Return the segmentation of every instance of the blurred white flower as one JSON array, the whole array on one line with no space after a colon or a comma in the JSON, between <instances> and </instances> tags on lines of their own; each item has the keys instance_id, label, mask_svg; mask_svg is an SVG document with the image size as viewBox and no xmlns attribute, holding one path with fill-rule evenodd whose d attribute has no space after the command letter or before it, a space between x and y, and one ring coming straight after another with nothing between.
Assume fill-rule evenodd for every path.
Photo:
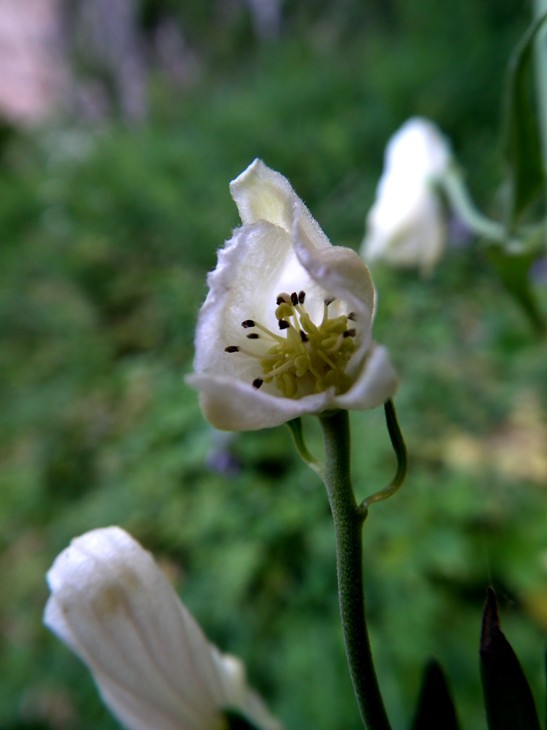
<instances>
[{"instance_id":1,"label":"blurred white flower","mask_svg":"<svg viewBox=\"0 0 547 730\"><path fill-rule=\"evenodd\" d=\"M385 349L372 342L371 333L376 293L368 269L356 252L347 248L333 247L285 177L256 160L229 186L243 223L219 253L217 268L208 276L209 292L200 313L196 336L195 372L186 380L200 391L201 404L206 417L217 428L228 430L252 430L274 426L308 413L317 413L329 409L368 409L382 404L392 396L397 386L397 379Z\"/></svg>"},{"instance_id":2,"label":"blurred white flower","mask_svg":"<svg viewBox=\"0 0 547 730\"><path fill-rule=\"evenodd\" d=\"M390 140L386 149L383 173L378 185L375 201L367 217L365 236L361 251L363 257L369 264L378 259L402 267L417 267L425 274L430 273L442 254L445 242L446 228L435 183L447 169L452 159L449 145L437 127L427 119L413 118L406 122Z\"/></svg>"},{"instance_id":3,"label":"blurred white flower","mask_svg":"<svg viewBox=\"0 0 547 730\"><path fill-rule=\"evenodd\" d=\"M90 668L103 699L116 717L128 730L225 730L227 723L222 711L230 709L241 714L262 730L281 730L280 724L272 718L256 694L248 687L243 666L237 659L221 654L206 638L150 555L128 534L116 526L91 531L75 539L56 559L47 576L51 594L46 607L44 621Z\"/></svg>"}]
</instances>

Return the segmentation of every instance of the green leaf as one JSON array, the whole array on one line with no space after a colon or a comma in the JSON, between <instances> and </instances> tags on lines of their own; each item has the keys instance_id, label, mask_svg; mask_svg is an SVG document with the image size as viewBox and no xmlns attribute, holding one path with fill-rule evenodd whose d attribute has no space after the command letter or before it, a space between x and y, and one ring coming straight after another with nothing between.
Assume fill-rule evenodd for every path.
<instances>
[{"instance_id":1,"label":"green leaf","mask_svg":"<svg viewBox=\"0 0 547 730\"><path fill-rule=\"evenodd\" d=\"M529 274L531 266L539 257L538 252L532 251L513 253L496 246L491 246L487 251L488 258L507 290L514 298L524 311L533 327L540 336L546 333L546 326L543 314L540 309L530 281Z\"/></svg>"},{"instance_id":2,"label":"green leaf","mask_svg":"<svg viewBox=\"0 0 547 730\"><path fill-rule=\"evenodd\" d=\"M531 690L515 653L501 630L499 621L495 591L490 587L483 615L480 652L481 675L486 712L489 730L540 730L539 721Z\"/></svg>"},{"instance_id":3,"label":"green leaf","mask_svg":"<svg viewBox=\"0 0 547 730\"><path fill-rule=\"evenodd\" d=\"M547 16L543 16L531 25L517 46L509 62L506 84L505 100L504 150L509 172L511 197L509 207L508 223L511 228L525 208L539 195L545 184L545 180L538 117L534 99L532 60L533 56L534 42L540 29L544 26Z\"/></svg>"},{"instance_id":4,"label":"green leaf","mask_svg":"<svg viewBox=\"0 0 547 730\"><path fill-rule=\"evenodd\" d=\"M411 730L428 730L435 727L444 730L458 730L459 727L455 707L442 668L436 660L430 660L424 670L421 689Z\"/></svg>"}]
</instances>

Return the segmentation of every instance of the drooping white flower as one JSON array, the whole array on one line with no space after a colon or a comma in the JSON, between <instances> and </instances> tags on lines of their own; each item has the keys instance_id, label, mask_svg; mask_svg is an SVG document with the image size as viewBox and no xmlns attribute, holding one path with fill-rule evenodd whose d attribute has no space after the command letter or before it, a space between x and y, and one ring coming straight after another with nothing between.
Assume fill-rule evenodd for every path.
<instances>
[{"instance_id":1,"label":"drooping white flower","mask_svg":"<svg viewBox=\"0 0 547 730\"><path fill-rule=\"evenodd\" d=\"M286 178L257 159L229 186L243 223L219 253L217 268L208 276L209 292L200 313L196 336L195 372L186 380L199 390L202 408L209 421L217 428L228 430L252 430L275 426L304 414L333 409L368 409L382 404L392 396L397 386L397 379L385 349L372 342L371 334L375 300L375 291L368 269L356 252L347 248L332 246Z\"/></svg>"},{"instance_id":2,"label":"drooping white flower","mask_svg":"<svg viewBox=\"0 0 547 730\"><path fill-rule=\"evenodd\" d=\"M451 161L450 147L436 126L426 119L412 118L405 123L391 139L386 148L384 170L378 185L375 201L367 217L365 236L361 250L364 260L370 263L377 260L404 267L417 267L425 274L430 273L442 254L445 242L446 229L439 198L434 186Z\"/></svg>"},{"instance_id":3,"label":"drooping white flower","mask_svg":"<svg viewBox=\"0 0 547 730\"><path fill-rule=\"evenodd\" d=\"M75 539L56 559L47 576L51 594L46 607L44 621L90 668L103 699L116 717L129 730L225 730L227 724L222 712L227 709L241 713L262 730L281 730L280 724L272 718L257 695L248 687L243 666L236 658L220 653L206 638L150 555L128 534L116 526L91 531Z\"/></svg>"}]
</instances>

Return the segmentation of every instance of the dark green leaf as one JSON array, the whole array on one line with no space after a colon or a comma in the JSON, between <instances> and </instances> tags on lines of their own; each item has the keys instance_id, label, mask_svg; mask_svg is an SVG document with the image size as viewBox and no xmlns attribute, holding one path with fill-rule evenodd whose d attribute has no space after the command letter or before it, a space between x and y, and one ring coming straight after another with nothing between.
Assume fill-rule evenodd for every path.
<instances>
[{"instance_id":1,"label":"dark green leaf","mask_svg":"<svg viewBox=\"0 0 547 730\"><path fill-rule=\"evenodd\" d=\"M545 334L546 327L543 315L539 307L531 285L529 274L531 266L538 257L536 252L511 253L498 247L491 246L488 250L487 254L490 261L506 288L522 308L536 331L540 334Z\"/></svg>"},{"instance_id":2,"label":"dark green leaf","mask_svg":"<svg viewBox=\"0 0 547 730\"><path fill-rule=\"evenodd\" d=\"M534 99L532 63L534 46L538 31L543 27L547 15L532 24L516 48L509 63L506 85L504 143L505 154L509 169L511 198L509 208L508 223L511 228L522 211L542 192L545 182L538 117Z\"/></svg>"},{"instance_id":3,"label":"dark green leaf","mask_svg":"<svg viewBox=\"0 0 547 730\"><path fill-rule=\"evenodd\" d=\"M420 693L412 726L412 730L428 730L435 727L445 730L458 730L459 727L455 708L442 668L436 660L430 660L425 668Z\"/></svg>"},{"instance_id":4,"label":"dark green leaf","mask_svg":"<svg viewBox=\"0 0 547 730\"><path fill-rule=\"evenodd\" d=\"M483 615L480 654L481 677L489 730L541 730L532 694L525 676L515 653L501 630L499 621L495 591L490 587Z\"/></svg>"}]
</instances>

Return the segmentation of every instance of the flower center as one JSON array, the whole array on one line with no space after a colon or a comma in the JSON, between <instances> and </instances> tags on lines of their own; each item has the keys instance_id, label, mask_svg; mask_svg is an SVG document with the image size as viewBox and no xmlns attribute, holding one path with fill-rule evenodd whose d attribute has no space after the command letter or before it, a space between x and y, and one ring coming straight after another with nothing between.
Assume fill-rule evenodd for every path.
<instances>
[{"instance_id":1,"label":"flower center","mask_svg":"<svg viewBox=\"0 0 547 730\"><path fill-rule=\"evenodd\" d=\"M333 387L337 393L342 393L350 386L350 380L345 371L348 362L356 349L355 339L356 329L347 323L356 319L353 312L330 317L329 308L336 298L331 297L324 300L322 321L318 324L314 323L305 307L305 291L289 293L282 293L277 296L275 314L281 334L275 333L255 320L249 319L242 322L241 327L251 330L246 336L249 341L259 341L262 346L258 352L238 345L232 345L225 348L226 353L241 353L257 359L262 369L261 375L253 380L252 385L258 389L265 383L274 383L284 396L295 399Z\"/></svg>"}]
</instances>

